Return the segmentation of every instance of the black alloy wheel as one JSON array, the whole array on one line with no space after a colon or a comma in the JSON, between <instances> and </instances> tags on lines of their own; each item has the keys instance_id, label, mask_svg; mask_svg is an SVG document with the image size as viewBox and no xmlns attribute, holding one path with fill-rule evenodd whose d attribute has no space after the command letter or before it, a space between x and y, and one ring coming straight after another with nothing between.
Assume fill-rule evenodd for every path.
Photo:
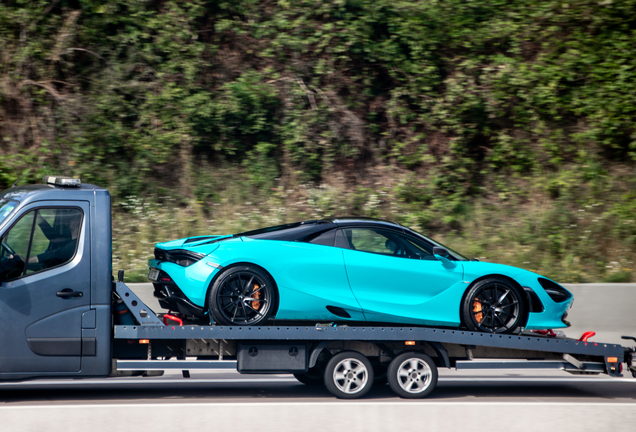
<instances>
[{"instance_id":1,"label":"black alloy wheel","mask_svg":"<svg viewBox=\"0 0 636 432\"><path fill-rule=\"evenodd\" d=\"M463 322L470 330L489 333L513 333L523 322L525 315L525 305L519 290L508 281L497 278L490 278L478 282L468 290L462 305L461 313Z\"/></svg>"},{"instance_id":2,"label":"black alloy wheel","mask_svg":"<svg viewBox=\"0 0 636 432\"><path fill-rule=\"evenodd\" d=\"M211 317L215 323L223 325L258 325L264 323L273 312L276 299L276 294L273 282L269 276L258 267L246 265L233 267L226 270L215 281L209 295L208 304Z\"/></svg>"}]
</instances>

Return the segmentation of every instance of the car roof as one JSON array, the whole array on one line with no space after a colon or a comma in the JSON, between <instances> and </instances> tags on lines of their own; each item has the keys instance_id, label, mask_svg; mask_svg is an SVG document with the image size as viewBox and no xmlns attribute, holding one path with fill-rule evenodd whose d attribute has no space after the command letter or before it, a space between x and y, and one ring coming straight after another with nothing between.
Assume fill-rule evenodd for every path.
<instances>
[{"instance_id":1,"label":"car roof","mask_svg":"<svg viewBox=\"0 0 636 432\"><path fill-rule=\"evenodd\" d=\"M373 218L348 216L349 217L341 217L325 219L339 226L364 225L376 225L387 226L395 228L403 228L402 225L395 222L386 220Z\"/></svg>"},{"instance_id":2,"label":"car roof","mask_svg":"<svg viewBox=\"0 0 636 432\"><path fill-rule=\"evenodd\" d=\"M275 226L266 227L255 230L234 234L233 237L239 237L243 236L257 239L280 240L292 241L303 240L312 236L338 227L361 226L395 229L402 231L405 228L394 222L377 219L361 217L340 217L338 218L330 218L298 222Z\"/></svg>"}]
</instances>

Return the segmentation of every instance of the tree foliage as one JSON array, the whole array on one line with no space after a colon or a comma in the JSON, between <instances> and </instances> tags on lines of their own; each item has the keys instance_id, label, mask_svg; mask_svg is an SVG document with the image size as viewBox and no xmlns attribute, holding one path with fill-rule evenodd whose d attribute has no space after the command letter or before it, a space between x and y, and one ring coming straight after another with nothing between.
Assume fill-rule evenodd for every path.
<instances>
[{"instance_id":1,"label":"tree foliage","mask_svg":"<svg viewBox=\"0 0 636 432\"><path fill-rule=\"evenodd\" d=\"M29 168L33 177L52 172L69 174L110 187L116 197L172 190L187 200L214 200L200 183L204 171L235 165L240 180L266 196L278 181L288 185L326 182L340 174L348 185L375 190L373 169L387 165L413 177L395 191L408 209L411 222L419 226L455 229L469 204L480 197L504 201L528 199L529 184L539 184L548 197L573 201L606 195L623 196L629 188L613 189L625 173L633 180L636 151L636 0L603 1L509 0L281 0L189 1L5 0L0 3L0 183L6 187Z\"/></svg>"}]
</instances>

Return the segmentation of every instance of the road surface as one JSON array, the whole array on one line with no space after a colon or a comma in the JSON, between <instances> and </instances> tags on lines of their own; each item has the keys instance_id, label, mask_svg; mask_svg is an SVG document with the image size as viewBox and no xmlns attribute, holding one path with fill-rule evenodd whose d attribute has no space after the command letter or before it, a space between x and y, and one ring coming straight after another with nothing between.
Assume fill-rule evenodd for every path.
<instances>
[{"instance_id":1,"label":"road surface","mask_svg":"<svg viewBox=\"0 0 636 432\"><path fill-rule=\"evenodd\" d=\"M636 380L627 373L625 378L613 379L606 376L573 376L564 372L490 371L468 371L440 370L439 386L428 399L414 401L399 399L385 386L375 387L365 399L352 401L337 400L322 387L311 387L300 384L291 375L240 375L234 372L191 372L191 378L183 379L180 372L172 371L161 377L143 377L102 379L40 380L0 383L0 426L2 431L82 431L97 432L128 431L243 431L247 432L292 431L342 431L349 432L366 431L528 431L537 432L560 431L632 431L636 424ZM574 326L566 331L570 337L588 330L597 330L597 341L626 344L619 337L623 334L636 335L633 316L636 303L636 284L589 285L567 286L575 294L575 304L570 316ZM130 284L150 307L159 311L148 284Z\"/></svg>"}]
</instances>

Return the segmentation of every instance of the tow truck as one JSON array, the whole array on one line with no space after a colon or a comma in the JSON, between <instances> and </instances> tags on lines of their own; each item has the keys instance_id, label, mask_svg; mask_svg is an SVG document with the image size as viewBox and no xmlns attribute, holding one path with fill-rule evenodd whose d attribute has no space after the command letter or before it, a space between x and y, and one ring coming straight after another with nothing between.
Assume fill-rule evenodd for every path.
<instances>
[{"instance_id":1,"label":"tow truck","mask_svg":"<svg viewBox=\"0 0 636 432\"><path fill-rule=\"evenodd\" d=\"M169 314L156 314L126 285L121 270L116 281L112 269L111 197L107 189L71 178L46 176L42 184L15 186L0 194L0 380L19 380L45 378L115 377L125 375L155 375L171 369L182 371L185 378L191 370L214 369L234 369L243 374L289 373L305 384L323 384L338 398L360 398L375 385L387 383L397 395L404 398L419 398L430 394L437 385L437 368L476 369L557 369L573 374L604 374L621 378L624 365L636 378L636 347L588 341L589 334L577 340L548 332L522 332L518 334L490 334L459 329L388 325L379 326L320 323L313 325L273 321L261 326L222 326L188 320Z\"/></svg>"}]
</instances>

